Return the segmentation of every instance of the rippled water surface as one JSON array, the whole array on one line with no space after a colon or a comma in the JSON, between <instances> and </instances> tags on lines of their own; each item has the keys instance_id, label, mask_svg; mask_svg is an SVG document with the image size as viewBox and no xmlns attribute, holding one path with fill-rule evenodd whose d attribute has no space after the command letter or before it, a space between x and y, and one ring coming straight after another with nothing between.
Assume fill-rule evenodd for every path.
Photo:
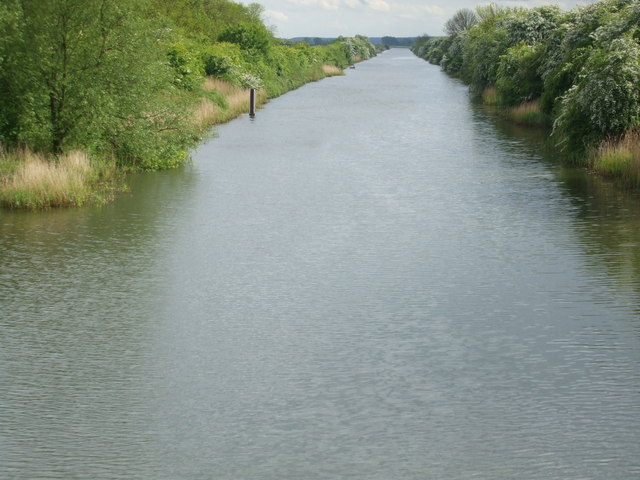
<instances>
[{"instance_id":1,"label":"rippled water surface","mask_svg":"<svg viewBox=\"0 0 640 480\"><path fill-rule=\"evenodd\" d=\"M220 128L218 137L201 146L187 169L132 178L132 193L105 207L30 214L0 211L0 477L4 479L515 479L627 479L640 477L640 200L581 172L559 167L537 132L518 131L472 105L464 86L404 50L392 50L338 77L311 84L271 102L252 121L246 116Z\"/></svg>"}]
</instances>

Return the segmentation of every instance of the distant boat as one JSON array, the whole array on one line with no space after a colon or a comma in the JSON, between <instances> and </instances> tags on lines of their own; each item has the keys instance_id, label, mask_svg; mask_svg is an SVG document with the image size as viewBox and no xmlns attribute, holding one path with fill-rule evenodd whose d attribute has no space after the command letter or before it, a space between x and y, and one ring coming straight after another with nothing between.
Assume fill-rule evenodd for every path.
<instances>
[{"instance_id":1,"label":"distant boat","mask_svg":"<svg viewBox=\"0 0 640 480\"><path fill-rule=\"evenodd\" d=\"M354 64L352 64L348 67L351 69L355 69L356 68Z\"/></svg>"}]
</instances>

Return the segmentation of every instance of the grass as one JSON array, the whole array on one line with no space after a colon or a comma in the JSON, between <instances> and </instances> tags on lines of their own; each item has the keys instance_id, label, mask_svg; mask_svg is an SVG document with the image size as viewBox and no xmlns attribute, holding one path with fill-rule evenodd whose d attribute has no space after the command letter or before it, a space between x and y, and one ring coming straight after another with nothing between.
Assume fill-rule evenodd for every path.
<instances>
[{"instance_id":1,"label":"grass","mask_svg":"<svg viewBox=\"0 0 640 480\"><path fill-rule=\"evenodd\" d=\"M486 105L493 106L498 105L499 101L499 97L496 87L490 86L485 88L481 95L483 104Z\"/></svg>"},{"instance_id":2,"label":"grass","mask_svg":"<svg viewBox=\"0 0 640 480\"><path fill-rule=\"evenodd\" d=\"M640 188L640 128L627 132L621 139L603 141L597 148L592 149L589 156L591 167L596 173L605 177L613 178L619 181L627 187Z\"/></svg>"},{"instance_id":3,"label":"grass","mask_svg":"<svg viewBox=\"0 0 640 480\"><path fill-rule=\"evenodd\" d=\"M215 125L224 123L240 115L249 111L249 89L237 86L218 78L206 77L203 86L205 95L195 109L193 115L193 121L196 127L202 130L205 130ZM266 102L266 94L263 89L257 92L256 103L258 107ZM214 100L210 97L213 93Z\"/></svg>"},{"instance_id":4,"label":"grass","mask_svg":"<svg viewBox=\"0 0 640 480\"><path fill-rule=\"evenodd\" d=\"M344 75L344 71L338 67L331 65L327 64L323 64L322 67L322 71L323 71L325 75L329 76Z\"/></svg>"},{"instance_id":5,"label":"grass","mask_svg":"<svg viewBox=\"0 0 640 480\"><path fill-rule=\"evenodd\" d=\"M55 207L80 206L89 203L101 203L111 198L115 190L117 176L114 162L91 162L86 153L74 150L57 158L48 158L27 149L21 149L10 151L0 148L0 205L4 207L34 210Z\"/></svg>"},{"instance_id":6,"label":"grass","mask_svg":"<svg viewBox=\"0 0 640 480\"><path fill-rule=\"evenodd\" d=\"M537 126L548 126L550 122L548 116L541 111L539 100L533 100L524 102L517 106L505 110L504 115L506 118L522 125Z\"/></svg>"}]
</instances>

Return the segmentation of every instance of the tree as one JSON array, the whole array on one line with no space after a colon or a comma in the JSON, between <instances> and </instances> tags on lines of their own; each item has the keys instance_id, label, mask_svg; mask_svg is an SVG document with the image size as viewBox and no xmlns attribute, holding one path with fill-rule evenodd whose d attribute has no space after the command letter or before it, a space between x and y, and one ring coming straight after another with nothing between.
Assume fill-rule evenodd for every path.
<instances>
[{"instance_id":1,"label":"tree","mask_svg":"<svg viewBox=\"0 0 640 480\"><path fill-rule=\"evenodd\" d=\"M556 132L571 151L582 151L586 146L611 137L617 137L640 124L640 46L633 38L621 37L613 40L601 48L593 49L576 82L562 98L562 112L557 119L555 127Z\"/></svg>"},{"instance_id":2,"label":"tree","mask_svg":"<svg viewBox=\"0 0 640 480\"><path fill-rule=\"evenodd\" d=\"M184 148L184 143L169 140L170 132L179 131L182 126L177 100L163 104L160 93L170 89L173 76L166 60L161 32L147 13L145 0L5 0L2 16L16 26L8 37L0 37L0 51L5 52L0 82L6 89L1 98L1 109L11 113L0 134L11 145L25 145L37 150L57 154L76 148L119 156L120 161L139 164L148 161L158 163L160 157L175 157L177 149Z\"/></svg>"},{"instance_id":3,"label":"tree","mask_svg":"<svg viewBox=\"0 0 640 480\"><path fill-rule=\"evenodd\" d=\"M457 11L452 18L445 23L445 30L448 35L453 36L458 35L474 25L478 22L478 17L475 12L466 8Z\"/></svg>"},{"instance_id":4,"label":"tree","mask_svg":"<svg viewBox=\"0 0 640 480\"><path fill-rule=\"evenodd\" d=\"M264 11L260 4L252 3L247 6L228 0L150 0L153 8L166 18L171 20L184 36L200 39L205 38L212 42L217 41L219 35L230 25L240 23L246 23L259 25L263 24L262 18Z\"/></svg>"},{"instance_id":5,"label":"tree","mask_svg":"<svg viewBox=\"0 0 640 480\"><path fill-rule=\"evenodd\" d=\"M233 43L237 44L246 52L253 55L257 55L265 57L268 56L270 44L272 37L269 31L262 25L247 23L239 23L228 27L222 32L218 38L219 41Z\"/></svg>"}]
</instances>

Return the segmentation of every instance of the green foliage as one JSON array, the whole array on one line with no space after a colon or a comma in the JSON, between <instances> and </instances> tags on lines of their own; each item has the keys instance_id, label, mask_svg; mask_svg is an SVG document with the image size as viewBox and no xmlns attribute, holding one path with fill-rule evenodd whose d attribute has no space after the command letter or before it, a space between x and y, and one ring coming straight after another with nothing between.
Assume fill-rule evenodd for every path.
<instances>
[{"instance_id":1,"label":"green foliage","mask_svg":"<svg viewBox=\"0 0 640 480\"><path fill-rule=\"evenodd\" d=\"M157 12L173 26L179 30L179 35L209 43L216 42L221 33L230 25L241 23L247 23L261 25L262 7L255 3L246 6L240 3L226 0L151 0L151 10Z\"/></svg>"},{"instance_id":2,"label":"green foliage","mask_svg":"<svg viewBox=\"0 0 640 480\"><path fill-rule=\"evenodd\" d=\"M454 37L434 37L424 36L418 38L412 50L416 55L436 65L441 65L442 61L449 49L453 41Z\"/></svg>"},{"instance_id":3,"label":"green foliage","mask_svg":"<svg viewBox=\"0 0 640 480\"><path fill-rule=\"evenodd\" d=\"M576 82L562 98L562 110L556 121L556 133L559 133L570 150L582 150L584 146L611 137L619 136L640 123L640 44L626 36L611 41L602 48L593 48Z\"/></svg>"},{"instance_id":4,"label":"green foliage","mask_svg":"<svg viewBox=\"0 0 640 480\"><path fill-rule=\"evenodd\" d=\"M344 68L348 67L351 62L349 55L347 51L339 41L334 41L334 42L324 47L313 47L316 48L322 48L322 58L324 63L328 63L339 67Z\"/></svg>"},{"instance_id":5,"label":"green foliage","mask_svg":"<svg viewBox=\"0 0 640 480\"><path fill-rule=\"evenodd\" d=\"M444 71L452 75L457 76L461 74L464 63L464 55L468 40L468 34L465 32L451 38L451 42L449 42L448 47L441 57L440 64Z\"/></svg>"},{"instance_id":6,"label":"green foliage","mask_svg":"<svg viewBox=\"0 0 640 480\"><path fill-rule=\"evenodd\" d=\"M368 59L376 55L376 49L374 45L369 42L368 38L361 35L357 35L354 37L340 37L335 41L343 50L343 52L348 64Z\"/></svg>"},{"instance_id":7,"label":"green foliage","mask_svg":"<svg viewBox=\"0 0 640 480\"><path fill-rule=\"evenodd\" d=\"M506 12L501 25L508 33L510 45L516 45L522 42L530 46L535 46L545 41L559 25L561 20L562 14L558 6L544 6L529 10L511 10Z\"/></svg>"},{"instance_id":8,"label":"green foliage","mask_svg":"<svg viewBox=\"0 0 640 480\"><path fill-rule=\"evenodd\" d=\"M3 108L12 117L5 121L1 136L10 145L27 145L39 151L58 153L80 148L108 155L115 154L124 147L118 143L124 134L126 138L127 158L153 157L159 159L165 154L163 146L171 133L162 119L174 119L179 113L172 104L159 106L157 100L160 93L170 87L173 77L164 53L157 45L165 41L162 31L144 12L145 3L132 0L26 0L3 4L3 19L9 17L15 28L9 37L0 38L0 51L5 52L0 80L6 89L2 98ZM144 132L137 136L132 132Z\"/></svg>"},{"instance_id":9,"label":"green foliage","mask_svg":"<svg viewBox=\"0 0 640 480\"><path fill-rule=\"evenodd\" d=\"M477 23L444 38L434 39L425 37L419 38L412 51L433 63L439 63L446 72L461 76L478 95L492 86L502 106L524 106L519 110L509 110L512 117L530 117L538 122L550 117L554 120L554 135L568 150L583 158L584 149L605 139L618 137L640 124L640 3L636 0L602 0L564 13L556 7L548 6L531 9L502 8L492 4L476 8ZM536 99L536 110L528 111Z\"/></svg>"},{"instance_id":10,"label":"green foliage","mask_svg":"<svg viewBox=\"0 0 640 480\"><path fill-rule=\"evenodd\" d=\"M246 23L241 23L229 26L218 36L218 41L238 44L242 50L252 56L264 57L268 56L272 37L269 31L262 25Z\"/></svg>"},{"instance_id":11,"label":"green foliage","mask_svg":"<svg viewBox=\"0 0 640 480\"><path fill-rule=\"evenodd\" d=\"M497 74L496 87L502 104L511 106L537 98L542 94L543 81L537 73L541 62L541 49L527 44L522 40L520 43L508 49L506 54L500 57Z\"/></svg>"},{"instance_id":12,"label":"green foliage","mask_svg":"<svg viewBox=\"0 0 640 480\"><path fill-rule=\"evenodd\" d=\"M510 40L506 29L495 27L496 17L490 16L468 31L468 38L464 46L463 56L462 75L465 80L470 83L476 93L482 92L487 85L494 85L497 79L497 73L500 57L505 54L510 45Z\"/></svg>"},{"instance_id":13,"label":"green foliage","mask_svg":"<svg viewBox=\"0 0 640 480\"><path fill-rule=\"evenodd\" d=\"M195 42L186 40L180 41L169 44L167 52L169 63L175 72L174 83L178 86L187 90L194 90L201 84L205 73L205 65L203 59L203 55L198 52L198 46Z\"/></svg>"}]
</instances>

